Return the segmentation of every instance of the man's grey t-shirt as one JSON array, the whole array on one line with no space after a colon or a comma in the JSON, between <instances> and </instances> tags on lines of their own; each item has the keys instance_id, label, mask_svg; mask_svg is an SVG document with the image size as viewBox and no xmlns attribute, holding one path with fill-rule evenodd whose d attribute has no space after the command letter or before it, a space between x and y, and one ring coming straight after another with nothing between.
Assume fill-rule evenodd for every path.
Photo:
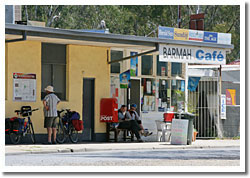
<instances>
[{"instance_id":1,"label":"man's grey t-shirt","mask_svg":"<svg viewBox=\"0 0 250 178\"><path fill-rule=\"evenodd\" d=\"M44 110L44 116L47 117L57 117L57 105L60 100L54 93L49 93L51 94L46 95L44 99L45 102L46 100L46 105L49 106L49 110L47 111L45 107Z\"/></svg>"}]
</instances>

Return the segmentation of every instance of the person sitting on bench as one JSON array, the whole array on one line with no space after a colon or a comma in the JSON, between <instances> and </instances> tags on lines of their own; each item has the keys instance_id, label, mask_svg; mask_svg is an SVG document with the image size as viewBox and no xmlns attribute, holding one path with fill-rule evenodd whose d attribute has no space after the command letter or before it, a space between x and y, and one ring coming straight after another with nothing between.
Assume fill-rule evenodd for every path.
<instances>
[{"instance_id":1,"label":"person sitting on bench","mask_svg":"<svg viewBox=\"0 0 250 178\"><path fill-rule=\"evenodd\" d=\"M140 133L141 129L139 125L138 125L136 121L131 119L131 115L130 114L127 110L127 109L126 105L122 105L120 109L118 111L118 123L119 121L118 129L127 129L132 131L135 135L138 141L139 142L143 142L143 141L140 136Z\"/></svg>"},{"instance_id":2,"label":"person sitting on bench","mask_svg":"<svg viewBox=\"0 0 250 178\"><path fill-rule=\"evenodd\" d=\"M153 132L149 132L148 130L143 128L142 122L140 118L140 117L136 111L136 109L137 105L135 104L131 104L131 108L129 112L131 116L132 120L136 120L138 124L141 129L140 133L142 133L140 134L146 137L153 134Z\"/></svg>"}]
</instances>

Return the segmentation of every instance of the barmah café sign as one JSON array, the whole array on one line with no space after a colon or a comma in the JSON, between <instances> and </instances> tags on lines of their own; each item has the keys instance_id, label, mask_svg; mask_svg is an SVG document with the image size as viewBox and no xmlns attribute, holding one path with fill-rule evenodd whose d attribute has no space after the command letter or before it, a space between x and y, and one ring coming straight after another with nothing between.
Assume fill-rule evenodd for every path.
<instances>
[{"instance_id":1,"label":"barmah caf\u00e9 sign","mask_svg":"<svg viewBox=\"0 0 250 178\"><path fill-rule=\"evenodd\" d=\"M173 45L160 44L159 47L159 61L164 62L173 62L188 63L209 64L218 64L222 65L226 64L226 51L225 49L213 48L204 48L187 46Z\"/></svg>"}]
</instances>

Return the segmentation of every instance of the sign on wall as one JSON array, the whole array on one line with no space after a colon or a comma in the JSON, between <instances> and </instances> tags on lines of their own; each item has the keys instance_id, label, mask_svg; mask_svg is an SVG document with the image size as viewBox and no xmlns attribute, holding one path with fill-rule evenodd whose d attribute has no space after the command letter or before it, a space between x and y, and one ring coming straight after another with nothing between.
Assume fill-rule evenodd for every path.
<instances>
[{"instance_id":1,"label":"sign on wall","mask_svg":"<svg viewBox=\"0 0 250 178\"><path fill-rule=\"evenodd\" d=\"M186 40L202 42L216 43L221 44L225 44L230 45L231 43L231 34L229 33L225 33L209 32L205 32L200 30L196 30L184 29L168 27L160 26L158 28L158 38L168 39L175 40Z\"/></svg>"},{"instance_id":2,"label":"sign on wall","mask_svg":"<svg viewBox=\"0 0 250 178\"><path fill-rule=\"evenodd\" d=\"M161 38L170 39L174 39L174 28L166 27L159 26L158 29L158 37Z\"/></svg>"},{"instance_id":3,"label":"sign on wall","mask_svg":"<svg viewBox=\"0 0 250 178\"><path fill-rule=\"evenodd\" d=\"M175 28L174 31L174 39L177 40L188 40L189 34L189 30L185 29L179 29Z\"/></svg>"},{"instance_id":4,"label":"sign on wall","mask_svg":"<svg viewBox=\"0 0 250 178\"><path fill-rule=\"evenodd\" d=\"M226 105L236 105L236 90L234 89L226 89Z\"/></svg>"},{"instance_id":5,"label":"sign on wall","mask_svg":"<svg viewBox=\"0 0 250 178\"><path fill-rule=\"evenodd\" d=\"M176 145L187 145L187 141L188 127L188 122L189 122L188 120L174 119L172 120L171 133L171 144Z\"/></svg>"},{"instance_id":6,"label":"sign on wall","mask_svg":"<svg viewBox=\"0 0 250 178\"><path fill-rule=\"evenodd\" d=\"M131 71L130 69L130 75L133 76L137 76L138 74L138 57L134 57L136 58L131 58L130 63L130 67ZM130 55L133 56L139 53L135 52L131 52Z\"/></svg>"},{"instance_id":7,"label":"sign on wall","mask_svg":"<svg viewBox=\"0 0 250 178\"><path fill-rule=\"evenodd\" d=\"M221 119L226 119L226 95L221 95Z\"/></svg>"},{"instance_id":8,"label":"sign on wall","mask_svg":"<svg viewBox=\"0 0 250 178\"><path fill-rule=\"evenodd\" d=\"M206 42L217 43L217 40L218 36L216 32L204 32L204 37L203 41Z\"/></svg>"},{"instance_id":9,"label":"sign on wall","mask_svg":"<svg viewBox=\"0 0 250 178\"><path fill-rule=\"evenodd\" d=\"M130 75L130 70L128 70L120 74L119 79L120 77L120 88L128 88L129 87Z\"/></svg>"},{"instance_id":10,"label":"sign on wall","mask_svg":"<svg viewBox=\"0 0 250 178\"><path fill-rule=\"evenodd\" d=\"M218 64L222 65L226 64L226 53L225 49L211 48L203 48L190 46L170 45L164 44L160 44L159 47L159 61L164 62L173 62L188 63L209 64Z\"/></svg>"},{"instance_id":11,"label":"sign on wall","mask_svg":"<svg viewBox=\"0 0 250 178\"><path fill-rule=\"evenodd\" d=\"M189 40L198 41L203 41L204 33L204 31L193 30L189 30Z\"/></svg>"},{"instance_id":12,"label":"sign on wall","mask_svg":"<svg viewBox=\"0 0 250 178\"><path fill-rule=\"evenodd\" d=\"M31 74L17 73L13 73L13 101L20 101L25 102L30 101L32 102L36 101L36 74Z\"/></svg>"}]
</instances>

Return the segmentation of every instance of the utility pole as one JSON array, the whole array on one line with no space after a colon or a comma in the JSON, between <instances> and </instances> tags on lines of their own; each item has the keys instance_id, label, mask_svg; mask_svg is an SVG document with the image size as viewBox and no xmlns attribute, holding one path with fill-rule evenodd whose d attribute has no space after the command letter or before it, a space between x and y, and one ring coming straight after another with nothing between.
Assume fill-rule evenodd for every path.
<instances>
[{"instance_id":1,"label":"utility pole","mask_svg":"<svg viewBox=\"0 0 250 178\"><path fill-rule=\"evenodd\" d=\"M181 7L182 6L178 5L178 21L177 19L178 24L178 28L182 27L181 26Z\"/></svg>"}]
</instances>

